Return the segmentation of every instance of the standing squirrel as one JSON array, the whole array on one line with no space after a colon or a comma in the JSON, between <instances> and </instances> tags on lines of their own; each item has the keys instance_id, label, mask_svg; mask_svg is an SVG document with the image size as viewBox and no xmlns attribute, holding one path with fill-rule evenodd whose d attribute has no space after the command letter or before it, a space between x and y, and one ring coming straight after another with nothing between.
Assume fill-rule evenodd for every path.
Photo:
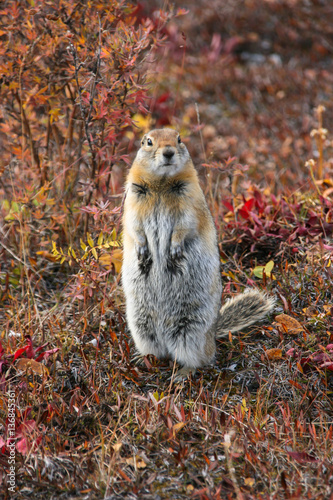
<instances>
[{"instance_id":1,"label":"standing squirrel","mask_svg":"<svg viewBox=\"0 0 333 500\"><path fill-rule=\"evenodd\" d=\"M127 179L123 221L123 255L122 282L126 300L126 313L128 325L138 351L141 356L152 354L159 358L171 358L182 366L177 375L178 380L199 368L214 361L216 350L216 338L245 328L260 319L273 308L275 300L256 290L250 290L231 299L220 309L222 288L217 234L212 217L199 184L198 176L186 147L175 129L154 129L143 137L142 142Z\"/></svg>"}]
</instances>

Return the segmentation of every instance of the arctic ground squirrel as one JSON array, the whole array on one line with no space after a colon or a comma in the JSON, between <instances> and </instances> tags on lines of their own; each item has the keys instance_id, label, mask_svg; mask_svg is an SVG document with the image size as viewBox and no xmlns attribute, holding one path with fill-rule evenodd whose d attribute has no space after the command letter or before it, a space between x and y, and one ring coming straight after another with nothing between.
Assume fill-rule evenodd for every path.
<instances>
[{"instance_id":1,"label":"arctic ground squirrel","mask_svg":"<svg viewBox=\"0 0 333 500\"><path fill-rule=\"evenodd\" d=\"M159 358L171 358L181 366L176 379L183 378L198 368L214 362L216 351L216 339L245 328L265 316L274 307L274 300L258 290L250 290L233 298L221 307L222 288L219 253L215 226L199 183L198 176L186 147L176 130L166 128L153 130L144 136L139 150L127 177L123 222L123 254L122 283L126 301L126 313L128 326L140 356L152 354Z\"/></svg>"}]
</instances>

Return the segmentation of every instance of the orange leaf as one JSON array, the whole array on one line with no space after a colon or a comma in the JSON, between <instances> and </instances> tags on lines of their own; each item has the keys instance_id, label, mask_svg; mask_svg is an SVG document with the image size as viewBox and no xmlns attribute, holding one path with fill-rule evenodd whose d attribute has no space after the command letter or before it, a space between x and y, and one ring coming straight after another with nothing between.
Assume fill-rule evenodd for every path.
<instances>
[{"instance_id":1,"label":"orange leaf","mask_svg":"<svg viewBox=\"0 0 333 500\"><path fill-rule=\"evenodd\" d=\"M301 324L295 319L285 314L281 314L277 316L276 315L275 319L278 324L277 326L279 330L283 333L287 333L293 335L297 334L303 331L304 330Z\"/></svg>"},{"instance_id":2,"label":"orange leaf","mask_svg":"<svg viewBox=\"0 0 333 500\"><path fill-rule=\"evenodd\" d=\"M113 343L117 343L118 341L116 333L112 330L110 330L110 335L113 342Z\"/></svg>"},{"instance_id":3,"label":"orange leaf","mask_svg":"<svg viewBox=\"0 0 333 500\"><path fill-rule=\"evenodd\" d=\"M175 424L174 424L172 429L173 433L174 437L175 435L175 434L181 430L186 424L185 422L179 422Z\"/></svg>"},{"instance_id":4,"label":"orange leaf","mask_svg":"<svg viewBox=\"0 0 333 500\"><path fill-rule=\"evenodd\" d=\"M132 480L128 477L126 473L120 469L119 468L118 472L121 476L122 478L128 482L132 483Z\"/></svg>"},{"instance_id":5,"label":"orange leaf","mask_svg":"<svg viewBox=\"0 0 333 500\"><path fill-rule=\"evenodd\" d=\"M298 389L302 390L304 389L302 385L297 382L292 380L288 380L288 381L290 384Z\"/></svg>"},{"instance_id":6,"label":"orange leaf","mask_svg":"<svg viewBox=\"0 0 333 500\"><path fill-rule=\"evenodd\" d=\"M58 260L54 255L47 251L37 251L36 254L50 261L55 262Z\"/></svg>"},{"instance_id":7,"label":"orange leaf","mask_svg":"<svg viewBox=\"0 0 333 500\"><path fill-rule=\"evenodd\" d=\"M278 348L273 348L265 351L265 353L268 359L271 360L281 359L282 357L282 350Z\"/></svg>"}]
</instances>

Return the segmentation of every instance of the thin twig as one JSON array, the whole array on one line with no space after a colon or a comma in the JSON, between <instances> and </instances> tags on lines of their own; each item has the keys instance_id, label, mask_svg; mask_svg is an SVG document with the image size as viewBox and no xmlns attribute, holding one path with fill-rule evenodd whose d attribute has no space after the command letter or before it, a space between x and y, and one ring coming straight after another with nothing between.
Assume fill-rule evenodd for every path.
<instances>
[{"instance_id":1,"label":"thin twig","mask_svg":"<svg viewBox=\"0 0 333 500\"><path fill-rule=\"evenodd\" d=\"M78 90L80 111L84 126L85 134L91 155L91 172L90 179L93 185L97 169L96 154L92 139L89 132L89 127L92 115L94 104L94 100L96 92L96 85L99 77L101 53L101 23L99 17L99 45L97 51L97 57L95 75L92 84L89 101L89 108L87 114L83 104L81 87L79 81L79 72L81 65L78 60L78 57L76 49L72 43L71 50L74 60L75 74L75 78ZM93 193L93 189L90 189L87 199L85 203L89 206ZM89 214L87 212L85 223L85 234L88 229Z\"/></svg>"}]
</instances>

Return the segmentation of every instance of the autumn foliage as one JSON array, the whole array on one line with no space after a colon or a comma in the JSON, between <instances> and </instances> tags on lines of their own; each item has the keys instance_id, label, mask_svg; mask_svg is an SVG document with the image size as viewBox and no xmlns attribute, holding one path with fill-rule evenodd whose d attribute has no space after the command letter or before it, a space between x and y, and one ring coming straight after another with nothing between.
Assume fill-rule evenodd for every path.
<instances>
[{"instance_id":1,"label":"autumn foliage","mask_svg":"<svg viewBox=\"0 0 333 500\"><path fill-rule=\"evenodd\" d=\"M144 64L153 47L158 47L161 41L160 28L168 17L162 13L153 20L148 18L138 22L134 5L116 1L106 2L61 2L51 3L11 2L1 11L3 26L1 33L1 97L2 185L7 221L12 214L23 224L22 231L31 239L38 238L41 232L55 232L69 240L69 233L74 236L83 218L82 207L119 194L123 177L113 173L114 166L129 161L122 140L133 125L133 116L137 113L146 113L148 100ZM29 206L29 221L25 215L25 206ZM87 216L84 230L88 230ZM59 223L63 228L58 232Z\"/></svg>"},{"instance_id":2,"label":"autumn foliage","mask_svg":"<svg viewBox=\"0 0 333 500\"><path fill-rule=\"evenodd\" d=\"M0 480L4 486L4 498L197 498L203 500L238 499L332 499L333 282L332 79L332 9L329 1L222 1L174 2L106 0L8 1L0 5ZM173 365L148 355L142 368L133 363L134 348L126 325L121 285L122 235L121 220L124 179L141 135L152 127L177 127L196 165L218 230L224 290L222 300L253 285L277 297L276 312L262 324L220 341L217 362L180 385L172 384ZM8 491L8 461L14 442L16 491ZM15 436L10 435L8 415L9 394L15 393Z\"/></svg>"}]
</instances>

